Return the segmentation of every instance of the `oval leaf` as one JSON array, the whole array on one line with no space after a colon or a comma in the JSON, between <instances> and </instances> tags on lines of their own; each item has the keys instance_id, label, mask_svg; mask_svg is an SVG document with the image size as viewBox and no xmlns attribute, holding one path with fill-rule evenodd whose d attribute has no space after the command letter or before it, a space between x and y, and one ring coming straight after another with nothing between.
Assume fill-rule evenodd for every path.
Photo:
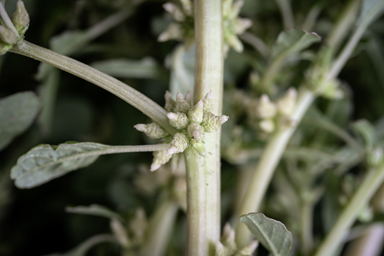
<instances>
[{"instance_id":1,"label":"oval leaf","mask_svg":"<svg viewBox=\"0 0 384 256\"><path fill-rule=\"evenodd\" d=\"M312 44L321 40L320 36L313 32L310 33L306 31L299 28L295 28L288 31L284 31L280 33L274 46L273 45L272 54L274 59L281 56L285 56L289 55L293 53L297 53L307 48Z\"/></svg>"},{"instance_id":2,"label":"oval leaf","mask_svg":"<svg viewBox=\"0 0 384 256\"><path fill-rule=\"evenodd\" d=\"M284 224L280 222L273 219L267 218L264 214L260 213L250 213L240 217L240 221L246 224L248 228L255 237L259 240L261 244L275 256L283 256L288 255L291 250L293 241L291 232L287 230Z\"/></svg>"},{"instance_id":3,"label":"oval leaf","mask_svg":"<svg viewBox=\"0 0 384 256\"><path fill-rule=\"evenodd\" d=\"M38 97L32 92L21 92L2 99L0 101L0 150L4 148L11 142L13 138L22 133L30 126L38 113L40 108L40 102Z\"/></svg>"},{"instance_id":4,"label":"oval leaf","mask_svg":"<svg viewBox=\"0 0 384 256\"><path fill-rule=\"evenodd\" d=\"M61 144L56 148L49 145L41 145L32 149L26 154L20 157L17 162L17 165L12 168L11 173L11 178L15 180L15 185L20 188L29 188L37 186L63 175L71 171L90 165L110 146L94 143L75 143L73 144Z\"/></svg>"}]
</instances>

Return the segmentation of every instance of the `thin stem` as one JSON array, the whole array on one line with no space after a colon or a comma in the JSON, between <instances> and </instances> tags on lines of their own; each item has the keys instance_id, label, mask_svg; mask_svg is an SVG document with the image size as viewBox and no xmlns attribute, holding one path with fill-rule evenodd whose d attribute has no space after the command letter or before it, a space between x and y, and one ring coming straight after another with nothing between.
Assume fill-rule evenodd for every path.
<instances>
[{"instance_id":1,"label":"thin stem","mask_svg":"<svg viewBox=\"0 0 384 256\"><path fill-rule=\"evenodd\" d=\"M308 255L311 251L313 247L313 235L312 231L313 227L312 228L313 218L312 220L313 212L313 204L310 202L302 202L301 205L301 244L302 250L304 255Z\"/></svg>"},{"instance_id":2,"label":"thin stem","mask_svg":"<svg viewBox=\"0 0 384 256\"><path fill-rule=\"evenodd\" d=\"M202 256L213 255L216 242L219 240L220 232L220 130L213 133L207 133L204 138L205 144L206 156L202 157L192 148L188 148L185 152L186 165L187 169L187 200L188 204L187 211L187 245L186 256ZM222 32L222 13L221 0L195 0L195 24L196 58L194 99L195 103L204 97L208 92L212 92L212 112L217 115L221 114L222 108L223 57Z\"/></svg>"},{"instance_id":3,"label":"thin stem","mask_svg":"<svg viewBox=\"0 0 384 256\"><path fill-rule=\"evenodd\" d=\"M168 200L164 200L157 208L149 223L148 231L150 230L146 239L145 243L142 247L142 251L139 255L146 256L160 256L165 255L166 246L167 246L171 232L173 228L176 219L178 207L176 204Z\"/></svg>"},{"instance_id":4,"label":"thin stem","mask_svg":"<svg viewBox=\"0 0 384 256\"><path fill-rule=\"evenodd\" d=\"M294 126L277 132L271 137L265 148L252 177L247 191L244 197L239 211L236 215L238 216L252 212L258 211L266 190L270 182L276 167L285 149L288 142L296 127ZM306 89L302 89L300 92L296 108L291 118L297 125L302 118L302 117L315 98L315 95L310 91ZM236 228L236 241L239 247L245 246L249 242L251 235L246 226L242 224L238 224Z\"/></svg>"},{"instance_id":5,"label":"thin stem","mask_svg":"<svg viewBox=\"0 0 384 256\"><path fill-rule=\"evenodd\" d=\"M17 31L9 17L5 9L4 8L3 4L0 1L0 16L3 20L6 26L14 32L17 36L19 35Z\"/></svg>"},{"instance_id":6,"label":"thin stem","mask_svg":"<svg viewBox=\"0 0 384 256\"><path fill-rule=\"evenodd\" d=\"M290 0L276 0L276 2L280 10L283 20L284 28L287 29L292 29L294 26L294 20L293 13L291 7Z\"/></svg>"},{"instance_id":7,"label":"thin stem","mask_svg":"<svg viewBox=\"0 0 384 256\"><path fill-rule=\"evenodd\" d=\"M170 125L166 114L168 113L162 107L141 93L118 80L87 65L73 59L28 42L24 40L21 40L9 51L22 55L50 64L62 70L72 74L92 83L114 94L142 112L160 125L171 134L175 134L176 130Z\"/></svg>"},{"instance_id":8,"label":"thin stem","mask_svg":"<svg viewBox=\"0 0 384 256\"><path fill-rule=\"evenodd\" d=\"M245 31L244 33L239 36L243 41L249 44L255 48L264 58L267 58L269 53L268 47L267 46L260 38L253 34L249 32Z\"/></svg>"},{"instance_id":9,"label":"thin stem","mask_svg":"<svg viewBox=\"0 0 384 256\"><path fill-rule=\"evenodd\" d=\"M366 175L362 183L358 189L344 209L337 221L326 238L322 243L315 254L315 256L327 256L332 255L340 244L350 228L356 219L360 211L369 201L372 196L384 180L384 165L378 166L380 167L370 169Z\"/></svg>"}]
</instances>

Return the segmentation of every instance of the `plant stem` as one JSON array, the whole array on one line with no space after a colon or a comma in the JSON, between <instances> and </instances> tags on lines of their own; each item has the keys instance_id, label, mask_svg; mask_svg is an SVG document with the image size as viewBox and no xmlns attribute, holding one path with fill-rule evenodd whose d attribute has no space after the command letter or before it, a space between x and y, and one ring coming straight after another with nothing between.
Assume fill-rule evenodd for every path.
<instances>
[{"instance_id":1,"label":"plant stem","mask_svg":"<svg viewBox=\"0 0 384 256\"><path fill-rule=\"evenodd\" d=\"M280 10L283 20L284 28L287 29L292 29L294 26L294 21L293 12L292 12L290 0L275 0Z\"/></svg>"},{"instance_id":2,"label":"plant stem","mask_svg":"<svg viewBox=\"0 0 384 256\"><path fill-rule=\"evenodd\" d=\"M384 163L380 166L369 170L366 176L356 192L348 203L339 217L337 221L316 252L315 256L327 256L332 255L340 244L350 228L356 219L360 211L369 201L372 196L384 180Z\"/></svg>"},{"instance_id":3,"label":"plant stem","mask_svg":"<svg viewBox=\"0 0 384 256\"><path fill-rule=\"evenodd\" d=\"M259 210L260 205L274 172L275 169L282 155L291 136L295 130L296 126L295 126L277 131L269 140L258 163L255 171L251 179L250 184L244 197L241 206L236 215L238 216ZM297 125L308 108L314 100L315 96L312 92L304 88L300 92L296 108L291 117L296 124ZM251 234L245 225L239 223L236 228L236 241L239 247L243 247L249 242Z\"/></svg>"},{"instance_id":4,"label":"plant stem","mask_svg":"<svg viewBox=\"0 0 384 256\"><path fill-rule=\"evenodd\" d=\"M175 203L171 201L166 199L157 207L155 212L150 221L148 229L150 231L142 248L141 256L159 256L164 255L166 248L171 232L173 228L177 213L178 207Z\"/></svg>"},{"instance_id":5,"label":"plant stem","mask_svg":"<svg viewBox=\"0 0 384 256\"><path fill-rule=\"evenodd\" d=\"M24 40L21 40L9 51L22 55L50 64L62 70L72 74L92 83L114 94L142 112L160 125L171 134L175 134L176 130L170 125L166 114L168 113L162 107L141 93L127 85L116 79L80 62L68 57L28 42Z\"/></svg>"},{"instance_id":6,"label":"plant stem","mask_svg":"<svg viewBox=\"0 0 384 256\"><path fill-rule=\"evenodd\" d=\"M187 243L186 256L202 256L213 255L216 242L219 240L220 232L220 129L217 132L205 134L205 149L207 153L205 157L200 156L193 148L186 148L185 155L187 171L187 200L188 204L187 209ZM221 0L212 0L208 1L200 0L195 0L195 25L196 47L196 58L195 81L194 99L195 103L204 97L208 92L212 92L212 112L217 115L221 114L222 104L223 55L222 46L222 13Z\"/></svg>"}]
</instances>

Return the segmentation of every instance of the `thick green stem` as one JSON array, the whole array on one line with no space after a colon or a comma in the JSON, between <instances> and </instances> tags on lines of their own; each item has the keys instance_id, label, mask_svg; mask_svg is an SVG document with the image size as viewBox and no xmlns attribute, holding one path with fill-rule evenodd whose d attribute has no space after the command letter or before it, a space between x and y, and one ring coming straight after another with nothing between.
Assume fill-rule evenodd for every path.
<instances>
[{"instance_id":1,"label":"thick green stem","mask_svg":"<svg viewBox=\"0 0 384 256\"><path fill-rule=\"evenodd\" d=\"M156 103L141 93L118 80L87 65L73 59L28 42L24 40L20 40L11 50L12 52L26 56L52 65L62 70L72 74L92 83L114 94L139 110L152 119L152 120L160 125L170 133L175 134L176 130L170 125L164 109Z\"/></svg>"},{"instance_id":2,"label":"thick green stem","mask_svg":"<svg viewBox=\"0 0 384 256\"><path fill-rule=\"evenodd\" d=\"M188 200L187 219L187 246L186 255L191 256L205 256L214 254L214 247L220 236L220 130L213 133L206 133L204 140L205 144L206 156L202 157L192 148L188 148L185 152L187 171ZM222 47L222 27L221 0L212 0L208 1L198 0L195 3L195 25L196 47L196 59L194 101L196 102L203 98L208 92L212 92L212 112L217 115L221 114L222 104L223 54Z\"/></svg>"},{"instance_id":3,"label":"thick green stem","mask_svg":"<svg viewBox=\"0 0 384 256\"><path fill-rule=\"evenodd\" d=\"M282 155L291 136L295 130L296 126L294 126L276 132L270 139L262 154L255 171L251 179L250 184L242 202L241 206L236 216L238 216L252 212L258 211L267 188L273 175L275 169ZM306 89L302 89L300 93L296 108L291 118L297 125L302 118L302 117L315 98L314 94L310 91ZM236 241L239 247L245 246L250 241L251 234L247 228L246 225L239 223L236 228Z\"/></svg>"},{"instance_id":4,"label":"thick green stem","mask_svg":"<svg viewBox=\"0 0 384 256\"><path fill-rule=\"evenodd\" d=\"M178 207L175 203L169 200L164 200L157 208L153 216L150 221L148 230L151 230L147 235L145 243L142 247L142 252L139 254L142 256L160 256L164 255L169 239L172 230L176 219Z\"/></svg>"},{"instance_id":5,"label":"thick green stem","mask_svg":"<svg viewBox=\"0 0 384 256\"><path fill-rule=\"evenodd\" d=\"M330 232L320 246L316 252L315 256L327 256L332 255L341 243L348 231L355 221L360 211L369 201L372 196L379 187L384 180L384 164L368 171L362 183L342 212L337 221Z\"/></svg>"}]
</instances>

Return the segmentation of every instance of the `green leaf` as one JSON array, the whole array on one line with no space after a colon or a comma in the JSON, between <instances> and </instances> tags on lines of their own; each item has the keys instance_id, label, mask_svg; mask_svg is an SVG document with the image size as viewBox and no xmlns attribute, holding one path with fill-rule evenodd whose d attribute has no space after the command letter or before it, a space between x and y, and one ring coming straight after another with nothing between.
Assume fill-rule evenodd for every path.
<instances>
[{"instance_id":1,"label":"green leaf","mask_svg":"<svg viewBox=\"0 0 384 256\"><path fill-rule=\"evenodd\" d=\"M118 214L107 208L96 204L92 204L94 205L87 206L67 207L66 210L67 212L79 214L91 215L109 218L112 219L116 219L120 221L120 222L124 222L124 221Z\"/></svg>"},{"instance_id":2,"label":"green leaf","mask_svg":"<svg viewBox=\"0 0 384 256\"><path fill-rule=\"evenodd\" d=\"M86 37L86 33L81 31L67 31L65 32L52 38L50 42L51 49L56 52L65 55L70 55L78 51L87 44L89 40Z\"/></svg>"},{"instance_id":3,"label":"green leaf","mask_svg":"<svg viewBox=\"0 0 384 256\"><path fill-rule=\"evenodd\" d=\"M268 218L262 213L250 213L240 217L240 221L246 224L249 229L254 236L259 240L261 244L275 256L283 256L288 255L291 250L292 246L292 235L282 223L278 221Z\"/></svg>"},{"instance_id":4,"label":"green leaf","mask_svg":"<svg viewBox=\"0 0 384 256\"><path fill-rule=\"evenodd\" d=\"M382 0L364 0L362 4L362 10L360 16L358 20L358 24L364 26L364 25L368 25L373 21L381 14L384 9L384 1Z\"/></svg>"},{"instance_id":5,"label":"green leaf","mask_svg":"<svg viewBox=\"0 0 384 256\"><path fill-rule=\"evenodd\" d=\"M114 59L105 61L95 62L91 66L99 70L112 76L123 78L155 78L159 76L161 72L160 68L152 58L147 57L140 60L118 59Z\"/></svg>"},{"instance_id":6,"label":"green leaf","mask_svg":"<svg viewBox=\"0 0 384 256\"><path fill-rule=\"evenodd\" d=\"M36 117L40 109L40 101L38 97L32 92L21 92L2 99L0 101L0 150L4 148L11 142L13 138L22 133L30 126Z\"/></svg>"},{"instance_id":7,"label":"green leaf","mask_svg":"<svg viewBox=\"0 0 384 256\"><path fill-rule=\"evenodd\" d=\"M16 165L11 169L11 178L15 180L15 185L20 188L31 188L40 185L74 170L90 165L97 159L99 155L119 153L138 152L148 152L164 150L168 149L170 145L166 144L127 146L110 146L96 143L86 142L84 143L68 143L59 145L58 147L49 145L41 145L34 148L24 155L19 158Z\"/></svg>"},{"instance_id":8,"label":"green leaf","mask_svg":"<svg viewBox=\"0 0 384 256\"><path fill-rule=\"evenodd\" d=\"M273 45L272 54L273 58L290 55L290 54L297 53L307 48L314 43L321 40L320 36L313 32L310 33L306 31L299 28L296 28L288 31L284 31L280 33L274 46Z\"/></svg>"},{"instance_id":9,"label":"green leaf","mask_svg":"<svg viewBox=\"0 0 384 256\"><path fill-rule=\"evenodd\" d=\"M364 140L366 146L371 147L375 144L375 128L366 120L358 120L352 124L352 126L354 129L356 131L361 135Z\"/></svg>"},{"instance_id":10,"label":"green leaf","mask_svg":"<svg viewBox=\"0 0 384 256\"><path fill-rule=\"evenodd\" d=\"M57 148L50 145L41 145L32 149L26 154L20 157L17 162L17 165L12 168L11 173L11 178L15 180L15 185L20 188L31 188L40 185L69 172L92 164L98 157L109 146L95 143L76 143L74 144L60 144Z\"/></svg>"}]
</instances>

